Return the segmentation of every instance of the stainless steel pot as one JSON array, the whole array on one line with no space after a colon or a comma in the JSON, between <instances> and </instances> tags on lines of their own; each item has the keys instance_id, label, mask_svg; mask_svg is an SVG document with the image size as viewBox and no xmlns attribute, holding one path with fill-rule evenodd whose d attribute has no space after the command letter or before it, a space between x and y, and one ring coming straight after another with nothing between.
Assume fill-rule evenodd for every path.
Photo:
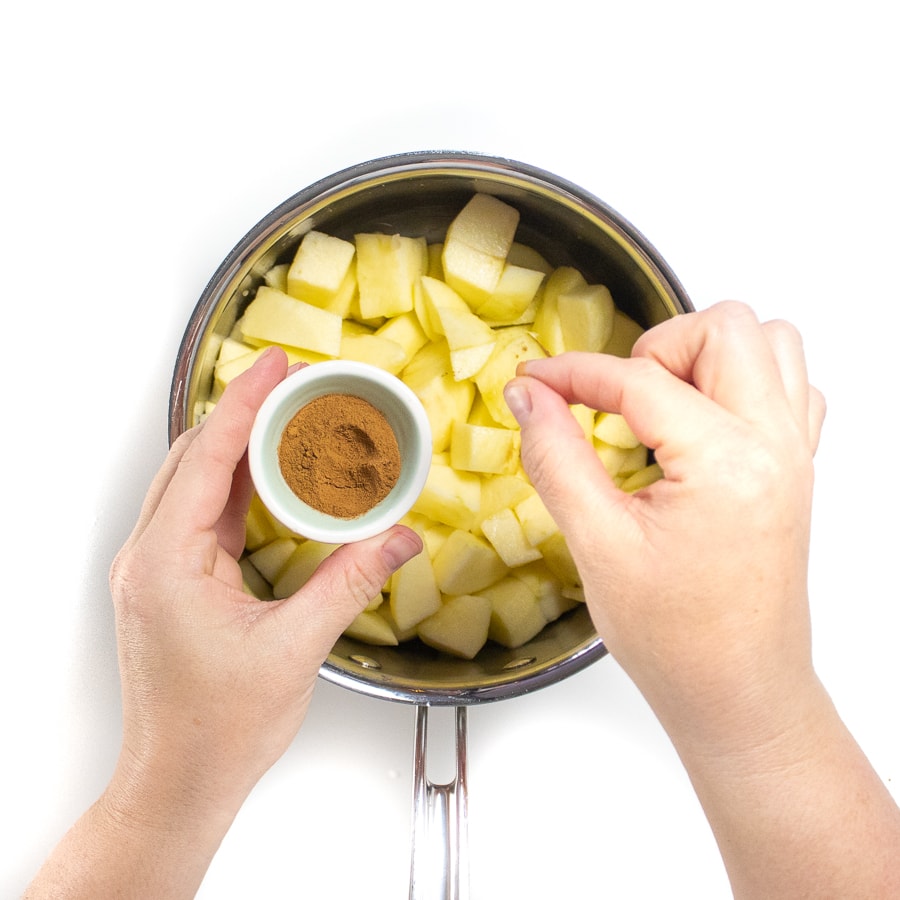
<instances>
[{"instance_id":1,"label":"stainless steel pot","mask_svg":"<svg viewBox=\"0 0 900 900\"><path fill-rule=\"evenodd\" d=\"M314 228L349 239L359 231L400 232L439 241L452 217L475 190L489 192L515 205L521 216L517 239L541 252L552 264L578 267L589 281L607 284L618 306L647 328L693 307L685 292L663 259L635 228L596 197L555 175L521 162L469 153L449 152L413 152L374 160L340 171L295 194L255 225L227 256L206 287L189 320L176 361L170 394L169 441L196 422L211 391L213 366L220 341L230 332L271 265L289 260L304 233ZM524 646L513 650L490 644L472 662L449 658L414 642L396 647L373 647L342 636L319 673L324 679L368 696L416 705L413 828L410 898L465 898L469 892L466 859L466 706L522 695L559 681L602 657L606 651L583 605L554 622ZM456 707L456 775L449 784L433 784L426 771L428 708L438 706Z\"/></svg>"}]
</instances>

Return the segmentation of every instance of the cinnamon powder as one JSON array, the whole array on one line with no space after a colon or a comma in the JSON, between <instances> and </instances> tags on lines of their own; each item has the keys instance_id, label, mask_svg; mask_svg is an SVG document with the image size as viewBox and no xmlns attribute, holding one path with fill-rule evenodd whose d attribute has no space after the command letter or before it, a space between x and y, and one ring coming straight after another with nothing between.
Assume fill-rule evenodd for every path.
<instances>
[{"instance_id":1,"label":"cinnamon powder","mask_svg":"<svg viewBox=\"0 0 900 900\"><path fill-rule=\"evenodd\" d=\"M333 393L316 398L299 410L284 429L277 449L281 472L292 491L309 506L334 517L350 519L363 515L386 497L398 480L400 472L400 453L396 436L382 413L366 400L352 395Z\"/></svg>"}]
</instances>

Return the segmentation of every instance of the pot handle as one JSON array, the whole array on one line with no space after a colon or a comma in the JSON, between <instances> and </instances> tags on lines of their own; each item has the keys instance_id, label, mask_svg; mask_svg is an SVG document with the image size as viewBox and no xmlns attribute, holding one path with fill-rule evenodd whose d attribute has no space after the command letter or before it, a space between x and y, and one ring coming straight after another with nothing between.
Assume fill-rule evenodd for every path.
<instances>
[{"instance_id":1,"label":"pot handle","mask_svg":"<svg viewBox=\"0 0 900 900\"><path fill-rule=\"evenodd\" d=\"M467 719L465 707L455 708L456 770L454 780L445 784L436 784L429 780L426 769L428 706L417 706L413 782L412 841L409 900L468 900L469 894L467 823Z\"/></svg>"}]
</instances>

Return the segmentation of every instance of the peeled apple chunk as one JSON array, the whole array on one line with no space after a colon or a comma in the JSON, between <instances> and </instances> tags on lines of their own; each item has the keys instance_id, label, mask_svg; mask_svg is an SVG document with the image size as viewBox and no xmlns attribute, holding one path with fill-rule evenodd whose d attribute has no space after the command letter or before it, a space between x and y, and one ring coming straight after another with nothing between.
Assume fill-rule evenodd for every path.
<instances>
[{"instance_id":1,"label":"peeled apple chunk","mask_svg":"<svg viewBox=\"0 0 900 900\"><path fill-rule=\"evenodd\" d=\"M207 413L232 379L247 369L270 344L283 346L292 364L340 358L369 362L402 380L423 402L431 431L433 460L423 491L403 521L420 535L425 549L398 570L344 632L355 641L389 647L413 641L458 658L472 659L488 641L509 648L520 647L584 600L584 589L563 535L521 466L521 432L502 395L521 362L575 350L628 356L644 329L617 307L607 287L589 281L576 267L550 259L516 239L520 214L511 204L486 193L475 193L457 212L440 238L361 231L348 241L316 228L306 233L293 252L272 266L229 334L220 339ZM279 524L254 494L246 521L245 551L240 561L244 590L260 599L280 601L301 589L336 546L308 540ZM622 416L571 403L570 412L615 484L627 492L640 490L664 474Z\"/></svg>"}]
</instances>

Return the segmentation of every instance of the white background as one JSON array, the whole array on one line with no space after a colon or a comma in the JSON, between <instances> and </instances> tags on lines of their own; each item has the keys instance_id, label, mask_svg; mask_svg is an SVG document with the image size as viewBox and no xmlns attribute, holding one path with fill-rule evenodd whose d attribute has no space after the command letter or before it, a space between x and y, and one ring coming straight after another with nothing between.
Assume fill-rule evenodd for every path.
<instances>
[{"instance_id":1,"label":"white background","mask_svg":"<svg viewBox=\"0 0 900 900\"><path fill-rule=\"evenodd\" d=\"M788 317L804 334L812 377L829 399L829 415L818 460L811 581L817 667L847 721L894 795L900 794L898 703L897 477L898 189L898 58L888 2L828 3L586 3L557 0L539 8L510 3L236 2L130 4L49 0L3 13L1 223L6 588L0 625L0 897L16 897L61 834L103 788L116 758L121 722L107 566L131 527L148 483L165 453L169 380L182 330L208 277L241 236L276 204L316 179L361 160L412 149L461 149L511 156L548 169L596 193L645 233L678 274L698 309L726 297L748 301L764 317ZM729 892L712 837L666 737L615 662L606 658L584 673L530 697L477 708L470 713L470 825L473 895L479 900L578 896L720 898ZM202 898L361 897L392 900L406 895L414 710L321 684L301 736L251 796L207 875Z\"/></svg>"}]
</instances>

